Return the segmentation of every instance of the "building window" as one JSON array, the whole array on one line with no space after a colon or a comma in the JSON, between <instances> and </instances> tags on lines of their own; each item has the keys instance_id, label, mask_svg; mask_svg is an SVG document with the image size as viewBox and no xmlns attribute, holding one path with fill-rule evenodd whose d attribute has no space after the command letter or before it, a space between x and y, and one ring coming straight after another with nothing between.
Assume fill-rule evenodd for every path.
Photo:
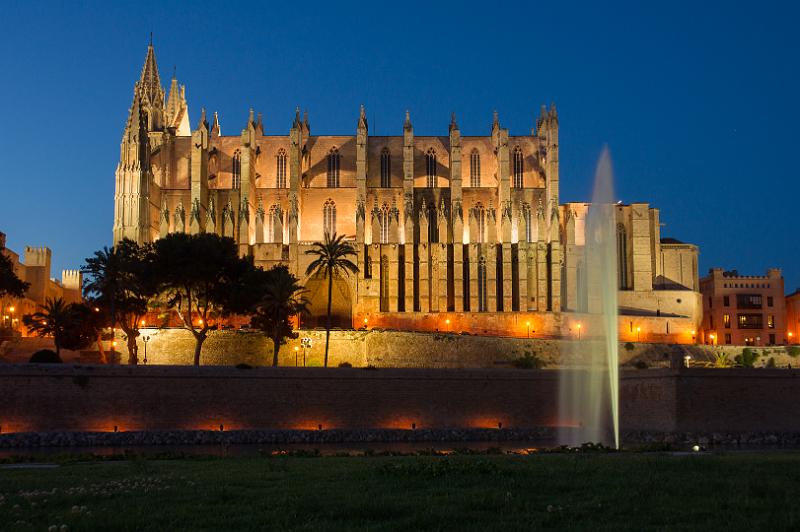
<instances>
[{"instance_id":1,"label":"building window","mask_svg":"<svg viewBox=\"0 0 800 532\"><path fill-rule=\"evenodd\" d=\"M385 255L381 257L380 268L380 312L389 312L389 291L390 287L389 262L389 258Z\"/></svg>"},{"instance_id":2,"label":"building window","mask_svg":"<svg viewBox=\"0 0 800 532\"><path fill-rule=\"evenodd\" d=\"M388 204L384 203L381 209L379 217L381 235L380 233L380 241L383 245L389 242L390 211Z\"/></svg>"},{"instance_id":3,"label":"building window","mask_svg":"<svg viewBox=\"0 0 800 532\"><path fill-rule=\"evenodd\" d=\"M774 333L770 333L769 336L769 344L771 345L775 345L776 341L776 336Z\"/></svg>"},{"instance_id":4,"label":"building window","mask_svg":"<svg viewBox=\"0 0 800 532\"><path fill-rule=\"evenodd\" d=\"M728 307L730 304L730 300L729 296L725 295L727 296L723 296L723 303L725 307Z\"/></svg>"},{"instance_id":5,"label":"building window","mask_svg":"<svg viewBox=\"0 0 800 532\"><path fill-rule=\"evenodd\" d=\"M478 203L474 209L474 213L476 220L476 230L477 234L472 236L472 240L478 243L485 243L485 218L486 214L485 209L481 203Z\"/></svg>"},{"instance_id":6,"label":"building window","mask_svg":"<svg viewBox=\"0 0 800 532\"><path fill-rule=\"evenodd\" d=\"M714 298L710 297L708 299L708 304L709 308L713 308L713 299Z\"/></svg>"},{"instance_id":7,"label":"building window","mask_svg":"<svg viewBox=\"0 0 800 532\"><path fill-rule=\"evenodd\" d=\"M332 235L336 233L336 207L335 203L332 199L328 199L325 203L323 208L323 212L324 232L327 234Z\"/></svg>"},{"instance_id":8,"label":"building window","mask_svg":"<svg viewBox=\"0 0 800 532\"><path fill-rule=\"evenodd\" d=\"M426 167L427 183L427 187L431 188L435 188L437 184L437 176L436 172L437 162L435 150L431 147L426 154Z\"/></svg>"},{"instance_id":9,"label":"building window","mask_svg":"<svg viewBox=\"0 0 800 532\"><path fill-rule=\"evenodd\" d=\"M513 188L523 188L523 155L521 150L519 146L514 148L513 157Z\"/></svg>"},{"instance_id":10,"label":"building window","mask_svg":"<svg viewBox=\"0 0 800 532\"><path fill-rule=\"evenodd\" d=\"M277 206L273 204L269 210L267 222L268 232L267 242L275 242L275 224L277 213Z\"/></svg>"},{"instance_id":11,"label":"building window","mask_svg":"<svg viewBox=\"0 0 800 532\"><path fill-rule=\"evenodd\" d=\"M477 149L473 149L470 155L470 187L481 187L480 162L480 156Z\"/></svg>"},{"instance_id":12,"label":"building window","mask_svg":"<svg viewBox=\"0 0 800 532\"><path fill-rule=\"evenodd\" d=\"M438 216L436 208L430 208L428 211L428 240L430 243L434 243L438 242Z\"/></svg>"},{"instance_id":13,"label":"building window","mask_svg":"<svg viewBox=\"0 0 800 532\"><path fill-rule=\"evenodd\" d=\"M327 157L327 188L338 188L340 185L340 156L338 150L334 147L330 151Z\"/></svg>"},{"instance_id":14,"label":"building window","mask_svg":"<svg viewBox=\"0 0 800 532\"><path fill-rule=\"evenodd\" d=\"M532 218L532 214L531 209L526 209L524 214L526 222L526 242L533 242L532 237L532 228L531 224Z\"/></svg>"},{"instance_id":15,"label":"building window","mask_svg":"<svg viewBox=\"0 0 800 532\"><path fill-rule=\"evenodd\" d=\"M239 150L235 150L232 161L232 189L241 189L241 154Z\"/></svg>"},{"instance_id":16,"label":"building window","mask_svg":"<svg viewBox=\"0 0 800 532\"><path fill-rule=\"evenodd\" d=\"M763 329L763 314L738 314L738 329Z\"/></svg>"},{"instance_id":17,"label":"building window","mask_svg":"<svg viewBox=\"0 0 800 532\"><path fill-rule=\"evenodd\" d=\"M732 338L731 333L726 333L725 332L724 337L725 344L730 345L732 342Z\"/></svg>"},{"instance_id":18,"label":"building window","mask_svg":"<svg viewBox=\"0 0 800 532\"><path fill-rule=\"evenodd\" d=\"M775 327L775 322L774 315L768 315L767 323L767 327L770 329L774 329Z\"/></svg>"},{"instance_id":19,"label":"building window","mask_svg":"<svg viewBox=\"0 0 800 532\"><path fill-rule=\"evenodd\" d=\"M774 302L773 297L774 296L767 296L767 306L769 307L773 307Z\"/></svg>"},{"instance_id":20,"label":"building window","mask_svg":"<svg viewBox=\"0 0 800 532\"><path fill-rule=\"evenodd\" d=\"M762 308L762 296L758 294L737 294L737 308L742 309L758 309Z\"/></svg>"},{"instance_id":21,"label":"building window","mask_svg":"<svg viewBox=\"0 0 800 532\"><path fill-rule=\"evenodd\" d=\"M728 329L731 328L731 323L730 314L724 314L723 317L723 324L724 328Z\"/></svg>"},{"instance_id":22,"label":"building window","mask_svg":"<svg viewBox=\"0 0 800 532\"><path fill-rule=\"evenodd\" d=\"M286 153L284 149L280 149L276 157L276 188L286 188Z\"/></svg>"},{"instance_id":23,"label":"building window","mask_svg":"<svg viewBox=\"0 0 800 532\"><path fill-rule=\"evenodd\" d=\"M627 239L626 229L623 224L617 224L617 243L618 265L618 284L620 290L627 290L630 288L628 282Z\"/></svg>"},{"instance_id":24,"label":"building window","mask_svg":"<svg viewBox=\"0 0 800 532\"><path fill-rule=\"evenodd\" d=\"M381 188L389 188L391 185L391 156L388 148L384 148L381 153L380 164L380 170Z\"/></svg>"},{"instance_id":25,"label":"building window","mask_svg":"<svg viewBox=\"0 0 800 532\"><path fill-rule=\"evenodd\" d=\"M483 312L487 311L487 281L486 262L485 258L481 257L478 266L478 311Z\"/></svg>"}]
</instances>

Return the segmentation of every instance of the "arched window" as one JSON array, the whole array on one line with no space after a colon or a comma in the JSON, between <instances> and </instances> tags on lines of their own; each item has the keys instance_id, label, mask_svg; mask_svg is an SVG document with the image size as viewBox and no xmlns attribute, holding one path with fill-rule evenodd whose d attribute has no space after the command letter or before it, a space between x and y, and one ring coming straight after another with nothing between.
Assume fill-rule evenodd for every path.
<instances>
[{"instance_id":1,"label":"arched window","mask_svg":"<svg viewBox=\"0 0 800 532\"><path fill-rule=\"evenodd\" d=\"M381 152L380 167L381 188L389 188L391 185L391 156L388 148L384 148Z\"/></svg>"},{"instance_id":2,"label":"arched window","mask_svg":"<svg viewBox=\"0 0 800 532\"><path fill-rule=\"evenodd\" d=\"M389 312L389 293L390 289L389 260L387 256L383 255L380 262L380 312Z\"/></svg>"},{"instance_id":3,"label":"arched window","mask_svg":"<svg viewBox=\"0 0 800 532\"><path fill-rule=\"evenodd\" d=\"M435 188L437 184L437 176L436 172L437 162L435 150L431 147L426 154L426 167L427 183L427 187L431 188Z\"/></svg>"},{"instance_id":4,"label":"arched window","mask_svg":"<svg viewBox=\"0 0 800 532\"><path fill-rule=\"evenodd\" d=\"M480 187L481 178L480 171L480 156L477 149L473 149L470 155L470 187Z\"/></svg>"},{"instance_id":5,"label":"arched window","mask_svg":"<svg viewBox=\"0 0 800 532\"><path fill-rule=\"evenodd\" d=\"M473 238L474 241L478 243L484 243L486 234L485 223L486 214L485 209L481 202L475 205L474 211L476 220L476 230L477 234Z\"/></svg>"},{"instance_id":6,"label":"arched window","mask_svg":"<svg viewBox=\"0 0 800 532\"><path fill-rule=\"evenodd\" d=\"M380 242L383 244L389 243L390 210L388 204L384 203L380 211L379 219L380 223Z\"/></svg>"},{"instance_id":7,"label":"arched window","mask_svg":"<svg viewBox=\"0 0 800 532\"><path fill-rule=\"evenodd\" d=\"M332 199L328 199L324 205L323 212L324 232L330 235L336 234L336 207L335 203Z\"/></svg>"},{"instance_id":8,"label":"arched window","mask_svg":"<svg viewBox=\"0 0 800 532\"><path fill-rule=\"evenodd\" d=\"M282 147L278 152L276 158L276 188L286 188L286 158L287 160L286 152Z\"/></svg>"},{"instance_id":9,"label":"arched window","mask_svg":"<svg viewBox=\"0 0 800 532\"><path fill-rule=\"evenodd\" d=\"M269 209L268 215L267 224L268 233L267 242L275 242L275 226L277 211L277 207L274 203Z\"/></svg>"},{"instance_id":10,"label":"arched window","mask_svg":"<svg viewBox=\"0 0 800 532\"><path fill-rule=\"evenodd\" d=\"M487 311L487 278L486 261L484 257L481 257L478 264L478 311L483 312Z\"/></svg>"},{"instance_id":11,"label":"arched window","mask_svg":"<svg viewBox=\"0 0 800 532\"><path fill-rule=\"evenodd\" d=\"M241 189L241 154L239 150L235 150L232 160L232 189Z\"/></svg>"},{"instance_id":12,"label":"arched window","mask_svg":"<svg viewBox=\"0 0 800 532\"><path fill-rule=\"evenodd\" d=\"M526 222L526 242L532 242L532 228L531 224L532 218L532 213L530 208L526 209L524 214Z\"/></svg>"},{"instance_id":13,"label":"arched window","mask_svg":"<svg viewBox=\"0 0 800 532\"><path fill-rule=\"evenodd\" d=\"M523 188L523 155L521 150L519 146L516 146L513 153L513 188Z\"/></svg>"},{"instance_id":14,"label":"arched window","mask_svg":"<svg viewBox=\"0 0 800 532\"><path fill-rule=\"evenodd\" d=\"M618 265L618 283L620 291L629 289L628 278L627 244L627 235L626 230L623 224L618 224L617 229L617 243Z\"/></svg>"},{"instance_id":15,"label":"arched window","mask_svg":"<svg viewBox=\"0 0 800 532\"><path fill-rule=\"evenodd\" d=\"M340 156L337 148L333 147L330 151L327 157L327 184L328 188L338 188L340 185Z\"/></svg>"}]
</instances>

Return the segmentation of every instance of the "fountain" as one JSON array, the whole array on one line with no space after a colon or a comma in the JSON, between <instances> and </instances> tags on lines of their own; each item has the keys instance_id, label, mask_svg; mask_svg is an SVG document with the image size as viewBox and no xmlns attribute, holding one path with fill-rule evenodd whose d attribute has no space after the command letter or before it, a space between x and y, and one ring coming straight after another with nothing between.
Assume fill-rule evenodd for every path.
<instances>
[{"instance_id":1,"label":"fountain","mask_svg":"<svg viewBox=\"0 0 800 532\"><path fill-rule=\"evenodd\" d=\"M583 270L586 282L580 283L582 293L578 293L579 301L586 301L589 323L574 325L583 331L583 338L573 342L562 354L562 368L559 384L559 439L562 444L577 445L588 442L602 443L619 448L619 387L617 277L616 227L612 170L608 149L604 148L597 166L592 201L587 217L585 235L585 260Z\"/></svg>"}]
</instances>

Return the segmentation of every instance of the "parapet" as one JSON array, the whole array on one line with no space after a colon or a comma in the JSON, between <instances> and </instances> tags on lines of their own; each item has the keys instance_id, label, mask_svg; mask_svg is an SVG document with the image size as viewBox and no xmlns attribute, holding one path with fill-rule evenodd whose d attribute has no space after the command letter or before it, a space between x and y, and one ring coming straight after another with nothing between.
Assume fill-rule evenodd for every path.
<instances>
[{"instance_id":1,"label":"parapet","mask_svg":"<svg viewBox=\"0 0 800 532\"><path fill-rule=\"evenodd\" d=\"M80 270L76 270L66 269L67 270L62 270L61 283L64 288L70 290L76 290L80 292L82 289L82 273Z\"/></svg>"},{"instance_id":2,"label":"parapet","mask_svg":"<svg viewBox=\"0 0 800 532\"><path fill-rule=\"evenodd\" d=\"M46 267L49 269L51 262L51 257L52 253L50 249L46 247L37 247L25 246L24 264L29 267L33 266Z\"/></svg>"}]
</instances>

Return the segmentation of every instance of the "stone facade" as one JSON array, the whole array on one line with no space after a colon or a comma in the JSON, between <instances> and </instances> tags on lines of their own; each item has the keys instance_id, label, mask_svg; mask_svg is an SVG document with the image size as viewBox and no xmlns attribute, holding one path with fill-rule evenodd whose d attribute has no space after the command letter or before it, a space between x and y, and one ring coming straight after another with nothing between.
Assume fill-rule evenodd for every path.
<instances>
[{"instance_id":1,"label":"stone facade","mask_svg":"<svg viewBox=\"0 0 800 532\"><path fill-rule=\"evenodd\" d=\"M764 276L751 276L741 275L736 271L724 271L719 268L713 268L700 284L703 297L703 317L701 335L701 340L706 343L716 345L743 345L758 346L782 344L787 343L786 308L784 294L784 282L780 269L769 269Z\"/></svg>"},{"instance_id":2,"label":"stone facade","mask_svg":"<svg viewBox=\"0 0 800 532\"><path fill-rule=\"evenodd\" d=\"M30 284L23 298L15 298L7 296L0 297L0 335L10 332L14 335L26 334L26 328L22 326L22 316L36 312L49 299L61 298L69 303L82 301L82 273L78 270L63 270L60 282L51 278L51 263L52 251L46 247L36 247L26 246L23 258L13 251L5 247L6 235L0 231L0 250L11 260L17 277Z\"/></svg>"},{"instance_id":3,"label":"stone facade","mask_svg":"<svg viewBox=\"0 0 800 532\"><path fill-rule=\"evenodd\" d=\"M800 288L785 297L786 313L787 342L791 344L798 344L800 341Z\"/></svg>"},{"instance_id":4,"label":"stone facade","mask_svg":"<svg viewBox=\"0 0 800 532\"><path fill-rule=\"evenodd\" d=\"M489 136L463 136L453 115L446 136L417 136L408 113L398 136L371 136L364 108L360 111L354 135L312 136L308 118L297 111L287 136L265 135L262 116L252 113L240 135L223 136L216 112L210 124L204 110L196 128L190 132L185 91L174 78L167 97L160 81L153 45L149 46L124 132L116 178L114 238L149 242L172 232L212 232L236 239L242 254L251 254L259 266L288 264L309 289L313 322L324 312L325 296L321 280L303 275L310 258L303 253L327 231L347 235L356 248L360 274L336 281L333 318L340 327L360 326L365 319L373 326L399 319L415 328L419 317L435 313L481 321L498 314L520 313L548 324L539 334L565 334L563 313L593 312L581 290L586 274L584 267L584 223L590 204L559 202L559 119L555 106L543 107L530 135L511 136L495 114ZM683 322L682 337L699 323L696 246L660 239L659 211L644 202L617 207L620 266L621 310L624 315L661 317L662 313ZM664 322L654 329L671 333Z\"/></svg>"}]
</instances>

